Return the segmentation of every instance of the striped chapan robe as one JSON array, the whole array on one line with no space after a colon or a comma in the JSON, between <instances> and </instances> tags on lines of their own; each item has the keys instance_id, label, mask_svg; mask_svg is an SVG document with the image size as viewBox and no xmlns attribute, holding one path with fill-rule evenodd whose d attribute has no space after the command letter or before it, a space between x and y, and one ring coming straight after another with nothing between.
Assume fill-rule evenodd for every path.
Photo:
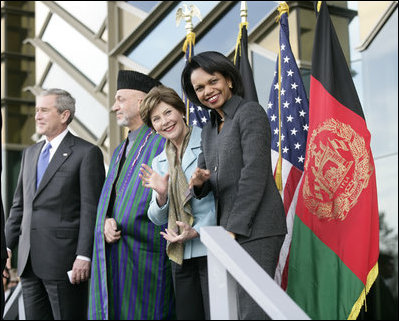
<instances>
[{"instance_id":1,"label":"striped chapan robe","mask_svg":"<svg viewBox=\"0 0 399 321\"><path fill-rule=\"evenodd\" d=\"M143 125L123 165L118 179L115 184L116 194L113 208L112 216L121 228L121 239L114 244L105 243L104 226L114 182L117 176L120 161L125 147L126 141L117 147L112 157L107 177L103 187L98 207L93 250L88 317L90 319L104 320L109 319L175 319L175 305L170 263L166 253L166 242L159 233L167 226L157 226L148 219L147 212L151 198L151 190L142 186L139 176L140 165L144 163L151 166L153 158L159 154L163 149L165 141L162 137L153 133L149 127Z\"/></svg>"}]
</instances>

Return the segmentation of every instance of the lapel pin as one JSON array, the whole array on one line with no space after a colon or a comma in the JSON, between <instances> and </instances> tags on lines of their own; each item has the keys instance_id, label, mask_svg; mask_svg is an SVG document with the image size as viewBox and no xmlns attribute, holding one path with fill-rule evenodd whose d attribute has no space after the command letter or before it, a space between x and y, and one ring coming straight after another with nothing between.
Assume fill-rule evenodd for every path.
<instances>
[{"instance_id":1,"label":"lapel pin","mask_svg":"<svg viewBox=\"0 0 399 321\"><path fill-rule=\"evenodd\" d=\"M69 155L67 153L63 153L63 157L64 155L65 157Z\"/></svg>"}]
</instances>

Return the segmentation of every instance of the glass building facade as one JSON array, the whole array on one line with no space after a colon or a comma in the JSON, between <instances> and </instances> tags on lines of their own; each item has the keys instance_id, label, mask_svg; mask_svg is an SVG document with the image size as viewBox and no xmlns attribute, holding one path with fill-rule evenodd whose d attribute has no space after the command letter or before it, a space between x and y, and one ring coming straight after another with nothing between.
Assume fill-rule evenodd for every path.
<instances>
[{"instance_id":1,"label":"glass building facade","mask_svg":"<svg viewBox=\"0 0 399 321\"><path fill-rule=\"evenodd\" d=\"M35 133L34 116L34 97L42 88L59 87L70 91L77 101L75 119L69 127L73 133L96 144L102 149L107 165L114 149L127 134L117 126L115 117L111 110L116 90L117 70L125 69L138 70L159 79L164 84L181 93L180 76L184 63L182 48L186 33L183 20L176 26L176 11L184 5L196 5L201 13L201 19L193 16L193 24L196 35L195 53L210 50L220 51L232 60L240 21L240 1L30 1L2 1L1 72L2 130L2 199L7 213L10 208L17 178L22 149L40 139ZM381 250L393 253L393 276L387 278L397 303L398 231L398 24L397 1L328 1L332 18L347 60L350 65L372 139L371 143L376 167L379 208L391 233L381 238ZM249 52L260 104L266 106L274 73L278 47L277 1L247 1L249 30ZM308 92L314 31L316 19L311 1L289 1L290 42Z\"/></svg>"}]
</instances>

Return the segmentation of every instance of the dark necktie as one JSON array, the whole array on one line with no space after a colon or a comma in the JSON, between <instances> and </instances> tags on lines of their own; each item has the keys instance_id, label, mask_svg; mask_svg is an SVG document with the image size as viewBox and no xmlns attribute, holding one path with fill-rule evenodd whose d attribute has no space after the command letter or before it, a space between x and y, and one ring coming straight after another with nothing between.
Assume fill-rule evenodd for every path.
<instances>
[{"instance_id":1,"label":"dark necktie","mask_svg":"<svg viewBox=\"0 0 399 321\"><path fill-rule=\"evenodd\" d=\"M50 151L51 147L52 147L50 143L48 143L41 153L39 157L38 163L37 166L37 180L36 187L38 188L39 185L44 173L45 172L49 162Z\"/></svg>"}]
</instances>

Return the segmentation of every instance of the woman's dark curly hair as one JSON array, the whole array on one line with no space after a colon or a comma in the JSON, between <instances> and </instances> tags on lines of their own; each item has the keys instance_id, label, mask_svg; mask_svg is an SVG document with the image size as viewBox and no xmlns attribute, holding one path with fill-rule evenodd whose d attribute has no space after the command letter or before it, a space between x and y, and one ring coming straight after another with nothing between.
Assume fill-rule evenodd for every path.
<instances>
[{"instance_id":1,"label":"woman's dark curly hair","mask_svg":"<svg viewBox=\"0 0 399 321\"><path fill-rule=\"evenodd\" d=\"M218 72L226 78L231 80L232 84L232 94L244 97L244 89L241 76L238 70L230 60L221 53L213 51L206 51L198 54L192 57L190 62L188 62L182 72L181 81L182 88L186 95L194 104L207 108L207 107L200 103L191 82L191 75L194 70L201 67L207 73L211 74Z\"/></svg>"}]
</instances>

